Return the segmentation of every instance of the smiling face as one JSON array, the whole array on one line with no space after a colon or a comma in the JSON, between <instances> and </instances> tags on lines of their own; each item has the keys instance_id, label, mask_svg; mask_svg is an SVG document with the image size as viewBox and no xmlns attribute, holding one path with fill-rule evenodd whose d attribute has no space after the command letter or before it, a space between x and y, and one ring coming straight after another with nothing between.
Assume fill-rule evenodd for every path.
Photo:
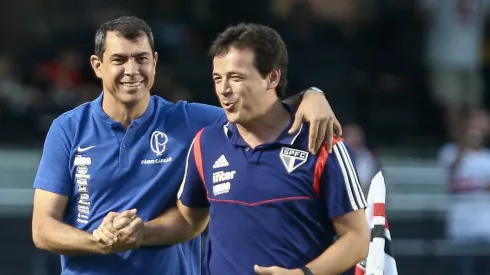
<instances>
[{"instance_id":1,"label":"smiling face","mask_svg":"<svg viewBox=\"0 0 490 275\"><path fill-rule=\"evenodd\" d=\"M157 54L153 52L148 38L144 33L140 36L132 40L126 39L117 32L109 31L106 36L105 46L105 50L101 59L95 55L91 55L91 64L98 78L102 79L104 92L110 95L118 102L128 105L136 105L145 98L149 96L151 87L153 86L157 59Z\"/></svg>"},{"instance_id":2,"label":"smiling face","mask_svg":"<svg viewBox=\"0 0 490 275\"><path fill-rule=\"evenodd\" d=\"M215 56L213 60L213 76L216 93L229 121L233 123L244 124L248 123L264 114L267 110L278 98L275 91L280 77L280 71L274 68L271 73L263 78L255 66L255 56L253 52L247 48L243 49L238 49L232 46L226 54Z\"/></svg>"}]
</instances>

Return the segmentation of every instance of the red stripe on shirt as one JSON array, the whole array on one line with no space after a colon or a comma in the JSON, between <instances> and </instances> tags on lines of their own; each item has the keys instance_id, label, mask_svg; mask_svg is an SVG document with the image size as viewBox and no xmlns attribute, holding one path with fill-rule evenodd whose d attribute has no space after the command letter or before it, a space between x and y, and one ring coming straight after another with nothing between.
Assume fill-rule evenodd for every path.
<instances>
[{"instance_id":1,"label":"red stripe on shirt","mask_svg":"<svg viewBox=\"0 0 490 275\"><path fill-rule=\"evenodd\" d=\"M200 140L203 130L202 128L197 134L195 138L194 145L194 157L196 165L197 168L200 176L203 183L205 183L205 180L203 170L202 153Z\"/></svg>"},{"instance_id":2,"label":"red stripe on shirt","mask_svg":"<svg viewBox=\"0 0 490 275\"><path fill-rule=\"evenodd\" d=\"M329 154L328 154L326 145L327 144L323 143L319 151L318 159L317 159L314 170L313 188L316 195L319 196L320 194L320 190L321 180L328 158ZM342 138L335 138L334 137L332 146L343 140Z\"/></svg>"}]
</instances>

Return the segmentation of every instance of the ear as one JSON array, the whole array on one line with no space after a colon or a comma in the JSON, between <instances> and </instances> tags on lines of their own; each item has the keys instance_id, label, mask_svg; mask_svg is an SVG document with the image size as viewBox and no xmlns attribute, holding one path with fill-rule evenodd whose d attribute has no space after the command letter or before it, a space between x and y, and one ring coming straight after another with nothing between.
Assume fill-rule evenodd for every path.
<instances>
[{"instance_id":1,"label":"ear","mask_svg":"<svg viewBox=\"0 0 490 275\"><path fill-rule=\"evenodd\" d=\"M276 89L278 85L281 78L281 72L279 69L275 68L274 67L268 77L268 82L269 80L268 87L266 87L270 90L272 89Z\"/></svg>"},{"instance_id":2,"label":"ear","mask_svg":"<svg viewBox=\"0 0 490 275\"><path fill-rule=\"evenodd\" d=\"M98 78L102 78L102 74L101 69L102 62L96 55L92 55L91 54L90 59L91 66L94 71L94 72Z\"/></svg>"},{"instance_id":3,"label":"ear","mask_svg":"<svg viewBox=\"0 0 490 275\"><path fill-rule=\"evenodd\" d=\"M154 66L156 67L158 59L158 53L156 52L154 52Z\"/></svg>"}]
</instances>

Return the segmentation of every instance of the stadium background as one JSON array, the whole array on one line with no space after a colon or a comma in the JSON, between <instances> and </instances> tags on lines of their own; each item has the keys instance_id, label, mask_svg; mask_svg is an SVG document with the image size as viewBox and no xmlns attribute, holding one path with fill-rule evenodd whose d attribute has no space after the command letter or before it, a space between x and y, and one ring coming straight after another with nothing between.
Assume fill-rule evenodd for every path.
<instances>
[{"instance_id":1,"label":"stadium background","mask_svg":"<svg viewBox=\"0 0 490 275\"><path fill-rule=\"evenodd\" d=\"M206 54L207 48L216 34L230 24L246 21L266 24L280 31L287 43L290 55L289 94L313 85L323 88L341 122L354 136L361 137L359 129L364 129L366 143L384 172L389 186L388 211L393 237L393 246L400 274L441 275L457 274L453 266L466 255L474 255L483 263L490 255L490 249L484 244L466 249L450 244L445 233L446 218L452 195L448 192L447 175L437 164L438 149L449 140L444 128L441 110L431 98L424 52L427 32L427 22L416 0L233 0L162 0L132 1L17 0L3 2L0 11L0 31L3 37L0 46L0 247L0 275L43 275L58 274L58 257L34 248L31 238L30 222L33 178L41 155L41 146L50 123L57 115L97 96L100 88L89 67L88 57L92 53L94 32L102 22L122 15L136 15L147 20L153 29L160 58L154 93L172 101L181 99L216 104L211 78L211 63ZM490 80L485 75L488 60L484 60L484 80Z\"/></svg>"}]
</instances>

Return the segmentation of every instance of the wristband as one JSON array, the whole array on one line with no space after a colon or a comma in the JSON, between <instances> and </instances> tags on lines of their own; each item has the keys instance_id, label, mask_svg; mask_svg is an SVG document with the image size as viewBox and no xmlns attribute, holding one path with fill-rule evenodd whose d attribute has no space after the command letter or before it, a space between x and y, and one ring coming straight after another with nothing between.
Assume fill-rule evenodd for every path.
<instances>
[{"instance_id":1,"label":"wristband","mask_svg":"<svg viewBox=\"0 0 490 275\"><path fill-rule=\"evenodd\" d=\"M306 91L310 90L313 91L318 92L322 94L326 97L325 93L320 89L316 87L311 87L306 90L302 91L300 95L302 100L303 98L303 97Z\"/></svg>"},{"instance_id":2,"label":"wristband","mask_svg":"<svg viewBox=\"0 0 490 275\"><path fill-rule=\"evenodd\" d=\"M299 269L303 272L304 275L314 275L310 269L306 266L303 267Z\"/></svg>"}]
</instances>

